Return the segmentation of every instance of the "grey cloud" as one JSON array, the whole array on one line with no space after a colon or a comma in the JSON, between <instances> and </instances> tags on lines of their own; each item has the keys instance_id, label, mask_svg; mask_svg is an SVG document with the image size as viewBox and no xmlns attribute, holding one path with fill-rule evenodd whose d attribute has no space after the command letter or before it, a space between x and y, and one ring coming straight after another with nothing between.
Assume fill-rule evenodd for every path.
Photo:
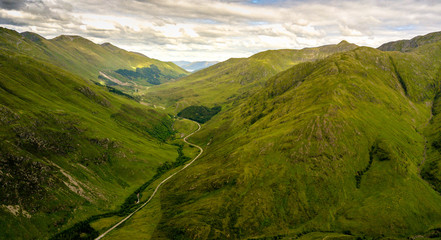
<instances>
[{"instance_id":1,"label":"grey cloud","mask_svg":"<svg viewBox=\"0 0 441 240\"><path fill-rule=\"evenodd\" d=\"M50 19L58 21L66 21L70 18L68 18L68 13L67 9L62 8L62 11L56 11L56 9L60 10L61 9L57 6L49 6L45 3L41 1L37 1L30 3L26 4L26 6L23 10L34 15L44 19Z\"/></svg>"},{"instance_id":2,"label":"grey cloud","mask_svg":"<svg viewBox=\"0 0 441 240\"><path fill-rule=\"evenodd\" d=\"M70 4L64 1L52 1L46 2L42 0L1 0L0 5L2 9L11 10L16 10L25 14L19 17L15 16L11 17L11 21L16 23L19 22L26 22L30 25L39 24L50 21L55 22L67 23L72 21L72 19L69 14L69 13L72 8Z\"/></svg>"},{"instance_id":3,"label":"grey cloud","mask_svg":"<svg viewBox=\"0 0 441 240\"><path fill-rule=\"evenodd\" d=\"M18 22L13 20L14 19L4 18L0 17L0 24L3 25L21 26L27 26L27 23Z\"/></svg>"},{"instance_id":4,"label":"grey cloud","mask_svg":"<svg viewBox=\"0 0 441 240\"><path fill-rule=\"evenodd\" d=\"M21 9L24 5L25 7L26 0L0 0L0 8L2 8L10 10L14 10Z\"/></svg>"}]
</instances>

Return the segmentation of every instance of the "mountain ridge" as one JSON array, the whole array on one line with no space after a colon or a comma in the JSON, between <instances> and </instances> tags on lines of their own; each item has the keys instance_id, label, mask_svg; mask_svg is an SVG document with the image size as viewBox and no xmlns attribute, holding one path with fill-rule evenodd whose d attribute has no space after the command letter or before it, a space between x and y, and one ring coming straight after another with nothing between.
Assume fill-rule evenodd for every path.
<instances>
[{"instance_id":1,"label":"mountain ridge","mask_svg":"<svg viewBox=\"0 0 441 240\"><path fill-rule=\"evenodd\" d=\"M89 216L112 211L124 203L125 199L149 179L165 161L174 161L179 155L176 146L166 141L175 133L172 127L173 119L166 113L138 103L131 97L115 90L104 86L96 86L93 82L50 61L35 57L37 47L23 39L14 31L0 30L0 182L2 186L0 210L0 239L47 239L61 230L70 227ZM39 40L38 35L26 34L35 41ZM20 51L10 46L23 47L27 49ZM13 42L18 38L23 42Z\"/></svg>"},{"instance_id":2,"label":"mountain ridge","mask_svg":"<svg viewBox=\"0 0 441 240\"><path fill-rule=\"evenodd\" d=\"M435 165L424 164L423 169L427 176L423 180L418 173L418 166L422 161L425 150L436 153L426 142L422 129L430 117L430 105L440 88L441 41L415 48L411 53L388 52L362 47L329 56L319 61L301 63L270 78L264 87L241 103L214 117L204 127L192 140L200 145L207 145L205 153L189 175L179 175L173 184L167 184L160 199L162 218L152 234L153 239L187 238L210 239L236 239L295 238L307 234L330 232L354 239L358 237L401 238L430 234L440 227L441 197L431 186L440 179L435 169L439 169L439 163L434 154L430 159Z\"/></svg>"},{"instance_id":3,"label":"mountain ridge","mask_svg":"<svg viewBox=\"0 0 441 240\"><path fill-rule=\"evenodd\" d=\"M337 44L299 50L284 49L264 51L247 58L231 59L184 77L151 87L141 95L149 102L137 103L132 95L93 82L93 73L105 66L121 66L118 61L146 59L129 53L117 61L87 66L82 64L68 67L55 63L49 50L62 48L36 34L22 32L22 39L15 31L0 29L0 182L2 186L0 212L0 239L64 237L92 238L119 220L118 208L129 210L147 198L146 193L167 176L162 174L186 157L183 153L194 154L196 149L179 145L179 139L172 141L179 127L190 133L194 126L167 113L176 112L186 106L212 107L217 111L189 141L203 147L204 152L195 163L163 185L160 194L121 227L113 230L107 237L111 239L306 239L396 239L435 238L439 236L441 224L441 39L438 32L387 44L377 49L357 46L344 41ZM85 41L86 44L68 46L81 53L66 56L74 63L83 60L94 61L105 55L84 54L80 49L88 45L103 49L128 52L105 43L100 45L63 35L57 42ZM140 64L127 69L114 69L117 74L131 76L135 74L156 73L157 68ZM106 76L113 78L112 72L105 72ZM84 67L88 72L78 74Z\"/></svg>"},{"instance_id":4,"label":"mountain ridge","mask_svg":"<svg viewBox=\"0 0 441 240\"><path fill-rule=\"evenodd\" d=\"M153 87L148 90L146 97L150 102L161 102L166 106L175 108L177 112L190 105L198 105L203 103L209 106L217 105L227 105L231 104L238 99L245 97L263 85L267 79L279 72L299 63L306 61L314 61L325 57L337 52L344 51L358 47L354 44L350 44L346 42L341 42L340 44L330 45L314 48L309 48L298 50L270 50L258 53L248 58L233 58L196 72L187 77L162 85Z\"/></svg>"},{"instance_id":5,"label":"mountain ridge","mask_svg":"<svg viewBox=\"0 0 441 240\"><path fill-rule=\"evenodd\" d=\"M165 77L162 81L166 81L184 76L188 73L181 68L170 62L162 62L158 60L147 57L141 54L129 52L112 45L104 44L96 44L89 40L80 36L72 35L62 35L49 40L37 34L29 32L19 33L10 29L1 28L0 32L3 38L2 43L3 48L5 48L33 56L41 60L49 61L55 65L66 69L92 81L99 82L98 77L100 71L114 71L120 69L127 69L131 70L137 67L149 67L154 64Z\"/></svg>"},{"instance_id":6,"label":"mountain ridge","mask_svg":"<svg viewBox=\"0 0 441 240\"><path fill-rule=\"evenodd\" d=\"M383 51L394 51L409 52L421 46L428 44L435 43L441 40L441 30L440 32L436 32L430 33L425 35L417 36L409 40L401 40L390 42L383 44L379 47L377 48Z\"/></svg>"}]
</instances>

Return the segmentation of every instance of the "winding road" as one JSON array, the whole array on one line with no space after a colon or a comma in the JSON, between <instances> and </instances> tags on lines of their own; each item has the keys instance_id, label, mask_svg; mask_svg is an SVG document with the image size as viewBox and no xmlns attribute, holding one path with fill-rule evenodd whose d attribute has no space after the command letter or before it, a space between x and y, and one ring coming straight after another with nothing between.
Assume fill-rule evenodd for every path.
<instances>
[{"instance_id":1,"label":"winding road","mask_svg":"<svg viewBox=\"0 0 441 240\"><path fill-rule=\"evenodd\" d=\"M201 125L199 123L195 122L198 126L198 129L188 135L183 139L185 143L186 143L199 149L200 151L198 155L191 161L178 171L174 173L159 183L152 194L149 199L134 211L126 217L119 222L114 225L105 232L95 239L95 240L99 240L106 236L107 234L113 230L133 216L134 214L140 210L150 202L156 194L159 188L166 182L174 176L182 171L188 167L196 160L200 157L203 152L203 149L199 146L195 144L191 143L187 141L187 138L191 136L195 133L199 131L201 129Z\"/></svg>"}]
</instances>

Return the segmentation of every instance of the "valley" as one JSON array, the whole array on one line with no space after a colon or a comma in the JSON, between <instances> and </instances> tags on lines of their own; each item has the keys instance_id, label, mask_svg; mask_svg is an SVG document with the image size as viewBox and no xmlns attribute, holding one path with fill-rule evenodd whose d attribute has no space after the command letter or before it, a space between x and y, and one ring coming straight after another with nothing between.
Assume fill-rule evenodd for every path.
<instances>
[{"instance_id":1,"label":"valley","mask_svg":"<svg viewBox=\"0 0 441 240\"><path fill-rule=\"evenodd\" d=\"M195 147L199 149L199 153L192 160L183 167L169 176L163 180L158 184L153 192L150 196L147 201L146 201L140 206L121 221L114 225L105 232L95 239L99 240L104 237L109 233L120 225L127 221L130 218L137 212L146 206L155 196L158 190L161 186L175 175L186 169L189 166L201 156L203 152L203 149L199 146L188 142L187 139L189 137L200 130L201 128L200 124L196 122L194 122L198 125L198 129L188 135L184 138L183 139L184 142L189 145ZM139 203L139 199L138 202L136 203Z\"/></svg>"},{"instance_id":2,"label":"valley","mask_svg":"<svg viewBox=\"0 0 441 240\"><path fill-rule=\"evenodd\" d=\"M233 58L191 73L170 62L164 62L108 44L97 44L78 36L64 35L49 40L30 32L19 33L5 28L0 28L0 182L2 186L0 214L0 239L326 239L436 239L441 233L441 32L436 32L406 40L386 43L378 48L360 46L347 42L297 50L287 49L262 51L247 58Z\"/></svg>"}]
</instances>

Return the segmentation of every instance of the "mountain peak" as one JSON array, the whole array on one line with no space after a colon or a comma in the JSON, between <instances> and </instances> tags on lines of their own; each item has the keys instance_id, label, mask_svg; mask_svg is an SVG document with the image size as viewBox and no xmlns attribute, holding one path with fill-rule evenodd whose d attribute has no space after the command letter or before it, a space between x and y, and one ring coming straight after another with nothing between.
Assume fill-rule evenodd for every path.
<instances>
[{"instance_id":1,"label":"mountain peak","mask_svg":"<svg viewBox=\"0 0 441 240\"><path fill-rule=\"evenodd\" d=\"M121 50L121 49L112 44L108 42L106 42L99 45L102 47L108 49L108 50L113 52Z\"/></svg>"},{"instance_id":2,"label":"mountain peak","mask_svg":"<svg viewBox=\"0 0 441 240\"><path fill-rule=\"evenodd\" d=\"M104 42L106 43L102 43L101 46L106 47L115 47L115 48L117 47L112 44L108 42Z\"/></svg>"},{"instance_id":3,"label":"mountain peak","mask_svg":"<svg viewBox=\"0 0 441 240\"><path fill-rule=\"evenodd\" d=\"M51 40L58 41L80 41L89 43L93 43L93 42L87 39L77 35L61 35L59 36L54 38Z\"/></svg>"},{"instance_id":4,"label":"mountain peak","mask_svg":"<svg viewBox=\"0 0 441 240\"><path fill-rule=\"evenodd\" d=\"M32 32L26 31L27 32L23 32L19 34L26 38L34 42L42 42L40 41L45 40L45 38L38 34Z\"/></svg>"}]
</instances>

